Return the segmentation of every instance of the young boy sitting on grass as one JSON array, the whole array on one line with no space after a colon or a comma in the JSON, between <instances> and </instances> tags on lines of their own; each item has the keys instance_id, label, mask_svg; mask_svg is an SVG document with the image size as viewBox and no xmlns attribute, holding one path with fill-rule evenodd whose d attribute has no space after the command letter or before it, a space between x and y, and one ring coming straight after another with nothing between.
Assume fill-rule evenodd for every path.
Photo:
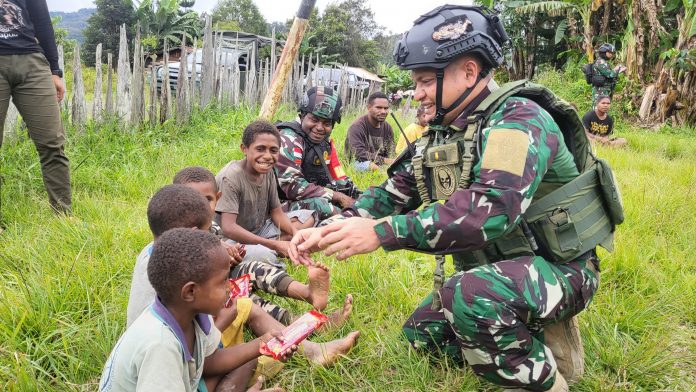
<instances>
[{"instance_id":1,"label":"young boy sitting on grass","mask_svg":"<svg viewBox=\"0 0 696 392\"><path fill-rule=\"evenodd\" d=\"M203 231L209 231L212 218L212 211L206 199L194 189L181 185L166 185L155 194L148 205L148 221L156 243L166 230L177 228L196 228ZM241 298L233 302L233 307L222 310L215 321L217 328L223 332L221 340L225 347L241 343L243 339L243 327L248 324L256 335L262 335L268 325L282 329L283 325L278 322L247 298ZM156 298L155 290L149 281L147 272L150 259L153 252L153 244L148 244L139 256L135 267L128 307L128 325L130 326L141 313L147 313L148 307ZM305 353L309 360L319 364L329 364L336 360L337 356L345 353L351 348L358 336L356 331L344 338L321 345L311 342L304 343ZM258 360L261 366L256 372L269 378L279 370L266 356ZM229 273L230 259L228 253L228 275Z\"/></svg>"},{"instance_id":2,"label":"young boy sitting on grass","mask_svg":"<svg viewBox=\"0 0 696 392\"><path fill-rule=\"evenodd\" d=\"M215 209L219 215L215 218L220 224L224 236L236 242L247 245L247 254L245 258L255 260L265 260L269 263L283 268L284 264L276 259L278 255L287 257L289 240L298 229L314 226L316 212L309 210L299 210L286 213L282 211L278 193L278 186L274 168L278 160L280 147L280 135L275 125L263 120L257 120L248 125L243 132L241 148L245 156L243 160L229 162L219 173L216 178L218 189L223 193Z\"/></svg>"},{"instance_id":3,"label":"young boy sitting on grass","mask_svg":"<svg viewBox=\"0 0 696 392\"><path fill-rule=\"evenodd\" d=\"M236 243L230 256L234 258L230 278L235 279L249 273L252 289L308 302L317 310L323 310L327 305L329 285L329 271L327 267L319 264L308 267L308 284L304 284L293 279L285 270L258 260L240 260L241 250ZM193 166L184 168L175 174L173 183L189 187L199 192L208 201L211 213L215 211L216 204L222 194L218 190L214 174L204 167ZM251 297L253 301L277 320L286 325L291 322L290 312L275 304L252 293ZM344 301L343 308L330 315L327 325L338 326L347 320L352 311L352 295L348 294ZM219 234L214 223L210 230L214 234Z\"/></svg>"},{"instance_id":4,"label":"young boy sitting on grass","mask_svg":"<svg viewBox=\"0 0 696 392\"><path fill-rule=\"evenodd\" d=\"M234 389L239 390L247 384L255 369L262 345L273 337L283 338L279 332L283 326L277 323L259 326L260 338L225 349L218 349L221 334L212 321L210 314L218 314L228 298L229 255L216 236L200 230L190 229L173 229L162 234L155 243L147 268L148 278L157 293L154 302L133 323L124 333L116 344L107 361L100 380L100 391L209 391ZM249 391L259 391L261 380L259 380Z\"/></svg>"}]
</instances>

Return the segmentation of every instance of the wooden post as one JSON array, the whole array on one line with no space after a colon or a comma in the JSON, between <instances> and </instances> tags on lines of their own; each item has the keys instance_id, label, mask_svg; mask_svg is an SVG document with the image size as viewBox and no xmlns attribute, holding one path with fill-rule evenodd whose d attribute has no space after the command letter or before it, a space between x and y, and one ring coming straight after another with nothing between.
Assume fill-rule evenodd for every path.
<instances>
[{"instance_id":1,"label":"wooden post","mask_svg":"<svg viewBox=\"0 0 696 392\"><path fill-rule=\"evenodd\" d=\"M313 79L311 74L313 69L312 57L313 57L311 52L308 59L307 67L306 80L307 80L304 92L305 91L309 90L313 85Z\"/></svg>"},{"instance_id":2,"label":"wooden post","mask_svg":"<svg viewBox=\"0 0 696 392\"><path fill-rule=\"evenodd\" d=\"M181 51L179 71L177 82L177 114L176 112L177 123L181 124L188 120L189 114L188 79L188 56L186 50L186 36L182 33L181 46ZM195 69L195 63L194 65L194 71Z\"/></svg>"},{"instance_id":3,"label":"wooden post","mask_svg":"<svg viewBox=\"0 0 696 392\"><path fill-rule=\"evenodd\" d=\"M69 99L66 98L69 96L69 91L67 90L67 86L65 82L65 75L63 79L66 91L65 90L64 99L60 103L60 108L65 112L69 110ZM57 45L58 57L58 65L61 70L65 70L64 59L64 49L62 45Z\"/></svg>"},{"instance_id":4,"label":"wooden post","mask_svg":"<svg viewBox=\"0 0 696 392\"><path fill-rule=\"evenodd\" d=\"M106 88L105 111L108 116L112 116L114 111L113 104L113 66L112 62L114 57L110 51L107 55L107 83Z\"/></svg>"},{"instance_id":5,"label":"wooden post","mask_svg":"<svg viewBox=\"0 0 696 392\"><path fill-rule=\"evenodd\" d=\"M95 76L93 105L92 116L94 121L97 122L101 120L102 114L102 62L101 58L102 54L102 45L103 44L99 43L96 48L95 63Z\"/></svg>"},{"instance_id":6,"label":"wooden post","mask_svg":"<svg viewBox=\"0 0 696 392\"><path fill-rule=\"evenodd\" d=\"M156 124L157 120L157 72L155 67L151 65L150 70L150 83L149 106L149 111L148 109L149 117L149 123L152 125Z\"/></svg>"},{"instance_id":7,"label":"wooden post","mask_svg":"<svg viewBox=\"0 0 696 392\"><path fill-rule=\"evenodd\" d=\"M162 87L160 91L160 123L166 122L169 118L169 105L172 99L172 93L171 88L169 85L169 44L165 38L164 43L164 65L163 63L164 69L162 73Z\"/></svg>"},{"instance_id":8,"label":"wooden post","mask_svg":"<svg viewBox=\"0 0 696 392\"><path fill-rule=\"evenodd\" d=\"M212 28L212 17L208 14L206 17L202 60L201 83L201 97L200 104L202 110L206 107L210 101L213 95L214 61L214 46Z\"/></svg>"},{"instance_id":9,"label":"wooden post","mask_svg":"<svg viewBox=\"0 0 696 392\"><path fill-rule=\"evenodd\" d=\"M276 32L275 25L272 30L272 34L271 39L272 39L271 46L272 44L271 53L271 74L274 74L277 66L276 49Z\"/></svg>"},{"instance_id":10,"label":"wooden post","mask_svg":"<svg viewBox=\"0 0 696 392\"><path fill-rule=\"evenodd\" d=\"M283 89L285 85L293 63L297 55L298 50L305 32L308 25L308 20L315 4L316 0L302 0L300 7L294 20L285 45L277 68L274 73L269 93L265 96L259 116L268 120L272 120L279 103Z\"/></svg>"},{"instance_id":11,"label":"wooden post","mask_svg":"<svg viewBox=\"0 0 696 392\"><path fill-rule=\"evenodd\" d=\"M194 59L192 62L191 73L189 83L190 83L189 88L189 99L191 109L198 102L196 98L197 96L197 80L199 80L198 75L198 67L196 63L197 40L197 36L193 41L193 51L192 55Z\"/></svg>"},{"instance_id":12,"label":"wooden post","mask_svg":"<svg viewBox=\"0 0 696 392\"><path fill-rule=\"evenodd\" d=\"M142 121L144 114L144 77L143 50L141 44L141 37L140 22L138 22L136 26L136 35L134 45L133 67L133 71L131 83L131 91L132 95L131 108L131 114L130 121L134 126L138 126Z\"/></svg>"},{"instance_id":13,"label":"wooden post","mask_svg":"<svg viewBox=\"0 0 696 392\"><path fill-rule=\"evenodd\" d=\"M169 107L171 100L171 94L169 78L169 60L168 45L168 41L165 37L164 45L163 58L163 67L161 90L160 99L161 97L160 112L160 123L164 123L169 117Z\"/></svg>"},{"instance_id":14,"label":"wooden post","mask_svg":"<svg viewBox=\"0 0 696 392\"><path fill-rule=\"evenodd\" d=\"M72 101L72 123L78 130L82 130L87 118L84 83L82 75L80 53L79 45L76 45L74 50L73 67L73 90Z\"/></svg>"},{"instance_id":15,"label":"wooden post","mask_svg":"<svg viewBox=\"0 0 696 392\"><path fill-rule=\"evenodd\" d=\"M123 24L120 29L119 58L118 56L117 77L116 102L116 113L118 117L127 122L130 117L130 104L131 100L130 81L131 76L128 45L126 35L125 23Z\"/></svg>"}]
</instances>

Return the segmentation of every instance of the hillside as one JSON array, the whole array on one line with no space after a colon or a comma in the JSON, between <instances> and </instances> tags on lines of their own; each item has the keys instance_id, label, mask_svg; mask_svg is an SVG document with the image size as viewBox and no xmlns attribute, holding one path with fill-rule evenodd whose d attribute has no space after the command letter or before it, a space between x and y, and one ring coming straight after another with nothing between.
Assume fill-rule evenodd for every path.
<instances>
[{"instance_id":1,"label":"hillside","mask_svg":"<svg viewBox=\"0 0 696 392\"><path fill-rule=\"evenodd\" d=\"M96 10L95 8L84 8L74 12L51 11L50 14L52 18L58 16L62 18L58 25L60 27L68 29L68 39L74 39L81 43L83 42L84 38L82 32L87 26L87 22L89 18Z\"/></svg>"}]
</instances>

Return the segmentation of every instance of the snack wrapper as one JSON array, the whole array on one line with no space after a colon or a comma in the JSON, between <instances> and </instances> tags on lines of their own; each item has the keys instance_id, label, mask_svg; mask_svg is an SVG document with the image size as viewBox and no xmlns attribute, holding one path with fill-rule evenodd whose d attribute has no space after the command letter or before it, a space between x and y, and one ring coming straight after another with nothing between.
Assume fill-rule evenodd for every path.
<instances>
[{"instance_id":1,"label":"snack wrapper","mask_svg":"<svg viewBox=\"0 0 696 392\"><path fill-rule=\"evenodd\" d=\"M291 346L298 344L309 336L315 330L328 321L328 317L314 310L305 314L290 325L283 329L282 334L285 340L281 341L275 337L259 348L262 355L272 356L276 360L281 358L283 354L289 350Z\"/></svg>"},{"instance_id":2,"label":"snack wrapper","mask_svg":"<svg viewBox=\"0 0 696 392\"><path fill-rule=\"evenodd\" d=\"M228 308L232 305L233 300L240 297L248 297L250 292L250 274L246 274L236 279L229 279L230 288L230 292L229 297L225 304L225 307Z\"/></svg>"}]
</instances>

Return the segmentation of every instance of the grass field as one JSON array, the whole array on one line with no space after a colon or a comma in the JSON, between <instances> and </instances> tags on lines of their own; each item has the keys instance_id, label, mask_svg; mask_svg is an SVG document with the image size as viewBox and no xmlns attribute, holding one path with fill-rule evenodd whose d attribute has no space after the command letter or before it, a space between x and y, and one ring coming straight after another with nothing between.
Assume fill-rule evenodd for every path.
<instances>
[{"instance_id":1,"label":"grass field","mask_svg":"<svg viewBox=\"0 0 696 392\"><path fill-rule=\"evenodd\" d=\"M251 110L224 111L213 109L193 115L191 123L180 128L171 122L155 129L131 130L115 123L87 128L82 135L69 134L67 152L71 158L76 220L55 217L49 210L33 145L23 133L5 137L0 164L2 179L2 223L5 229L0 238L0 389L23 391L95 390L105 360L125 325L125 312L135 255L151 240L145 214L148 199L160 187L170 182L174 172L187 165L203 165L216 172L229 160L241 158L239 147L241 130L255 116ZM696 130L688 129L644 131L620 121L618 133L629 140L630 147L621 151L599 148L597 154L612 163L623 191L627 218L617 234L615 253L602 252L601 287L591 306L580 318L586 356L586 374L574 391L696 391L696 224L693 220L696 203ZM329 369L310 367L302 358L294 358L276 381L291 391L450 391L499 390L446 360L433 362L409 349L400 334L401 325L431 288L432 257L403 251L388 253L380 251L343 262L323 258L332 268L332 288L329 309L338 307L347 292L355 296L355 311L351 320L341 330L320 335L315 340L329 340L357 328L363 336L348 357ZM386 174L352 175L361 187L381 182ZM340 146L349 123L357 116L349 114L333 133ZM278 300L298 313L307 310L305 305ZM302 281L306 277L304 269L291 267L291 273ZM291 118L292 112L286 108L280 118Z\"/></svg>"}]
</instances>

